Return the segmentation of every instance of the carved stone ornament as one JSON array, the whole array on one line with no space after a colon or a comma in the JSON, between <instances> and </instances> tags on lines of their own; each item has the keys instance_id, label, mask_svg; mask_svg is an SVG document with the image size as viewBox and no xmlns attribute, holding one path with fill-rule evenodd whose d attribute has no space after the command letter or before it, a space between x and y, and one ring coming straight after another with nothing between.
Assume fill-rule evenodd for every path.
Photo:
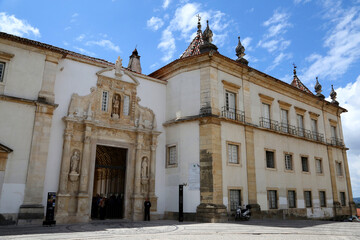
<instances>
[{"instance_id":1,"label":"carved stone ornament","mask_svg":"<svg viewBox=\"0 0 360 240\"><path fill-rule=\"evenodd\" d=\"M112 101L112 114L111 112L112 118L118 119L120 115L120 111L121 99L119 94L115 94Z\"/></svg>"},{"instance_id":2,"label":"carved stone ornament","mask_svg":"<svg viewBox=\"0 0 360 240\"><path fill-rule=\"evenodd\" d=\"M80 159L80 151L77 149L75 149L72 156L71 155L70 164L70 171L69 175L70 181L74 181L73 182L78 180L79 174L78 170Z\"/></svg>"},{"instance_id":3,"label":"carved stone ornament","mask_svg":"<svg viewBox=\"0 0 360 240\"><path fill-rule=\"evenodd\" d=\"M326 98L325 97L322 93L321 95L322 90L322 86L321 85L318 81L318 77L316 77L316 83L314 89L315 87L316 96L322 99Z\"/></svg>"},{"instance_id":4,"label":"carved stone ornament","mask_svg":"<svg viewBox=\"0 0 360 240\"><path fill-rule=\"evenodd\" d=\"M209 26L209 22L207 19L207 26L202 35L202 38L204 43L199 47L200 51L200 53L211 52L217 52L217 48L218 49L216 45L212 44L213 38L212 40L213 35L212 31Z\"/></svg>"},{"instance_id":5,"label":"carved stone ornament","mask_svg":"<svg viewBox=\"0 0 360 240\"><path fill-rule=\"evenodd\" d=\"M142 159L141 170L141 178L144 179L148 179L149 177L148 172L149 174L149 168L148 159L149 158L145 157Z\"/></svg>"},{"instance_id":6,"label":"carved stone ornament","mask_svg":"<svg viewBox=\"0 0 360 240\"><path fill-rule=\"evenodd\" d=\"M333 86L334 85L331 85L332 91L331 89L330 96L332 100L331 103L336 105L340 105L339 104L336 100L337 94L334 89Z\"/></svg>"},{"instance_id":7,"label":"carved stone ornament","mask_svg":"<svg viewBox=\"0 0 360 240\"><path fill-rule=\"evenodd\" d=\"M237 57L236 61L246 65L248 65L248 61L247 60L243 58L246 54L245 53L245 49L243 45L241 44L240 39L240 35L238 38L238 44L235 50L236 51L236 55L238 58Z\"/></svg>"},{"instance_id":8,"label":"carved stone ornament","mask_svg":"<svg viewBox=\"0 0 360 240\"><path fill-rule=\"evenodd\" d=\"M115 75L120 76L124 75L123 74L122 67L122 60L119 55L117 61L116 59L115 68Z\"/></svg>"}]
</instances>

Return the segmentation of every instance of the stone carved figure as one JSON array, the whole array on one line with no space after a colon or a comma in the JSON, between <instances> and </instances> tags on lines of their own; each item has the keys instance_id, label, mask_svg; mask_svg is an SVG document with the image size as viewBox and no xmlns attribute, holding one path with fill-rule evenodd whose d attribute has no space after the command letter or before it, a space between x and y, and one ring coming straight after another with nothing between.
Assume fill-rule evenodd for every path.
<instances>
[{"instance_id":1,"label":"stone carved figure","mask_svg":"<svg viewBox=\"0 0 360 240\"><path fill-rule=\"evenodd\" d=\"M119 55L118 57L115 64L115 74L117 75L121 75L119 76L123 75L122 72L122 60Z\"/></svg>"},{"instance_id":2,"label":"stone carved figure","mask_svg":"<svg viewBox=\"0 0 360 240\"><path fill-rule=\"evenodd\" d=\"M119 118L120 114L120 96L117 94L115 94L112 102L112 117L115 118Z\"/></svg>"},{"instance_id":3,"label":"stone carved figure","mask_svg":"<svg viewBox=\"0 0 360 240\"><path fill-rule=\"evenodd\" d=\"M156 126L155 115L151 109L144 107L140 106L138 103L140 100L140 98L137 98L137 103L135 115L135 126L139 128L152 129L156 128Z\"/></svg>"},{"instance_id":4,"label":"stone carved figure","mask_svg":"<svg viewBox=\"0 0 360 240\"><path fill-rule=\"evenodd\" d=\"M148 158L146 157L144 157L142 161L141 168L141 178L143 179L147 179L148 177Z\"/></svg>"},{"instance_id":5,"label":"stone carved figure","mask_svg":"<svg viewBox=\"0 0 360 240\"><path fill-rule=\"evenodd\" d=\"M71 158L70 165L70 174L78 174L78 167L80 159L80 151L76 149L76 151L75 149Z\"/></svg>"}]
</instances>

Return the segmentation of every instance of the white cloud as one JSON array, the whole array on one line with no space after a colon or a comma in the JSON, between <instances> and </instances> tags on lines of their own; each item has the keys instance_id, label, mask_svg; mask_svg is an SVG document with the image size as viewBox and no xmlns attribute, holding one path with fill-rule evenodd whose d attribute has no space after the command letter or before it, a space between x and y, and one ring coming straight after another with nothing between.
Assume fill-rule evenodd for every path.
<instances>
[{"instance_id":1,"label":"white cloud","mask_svg":"<svg viewBox=\"0 0 360 240\"><path fill-rule=\"evenodd\" d=\"M312 0L294 0L294 4L298 4L303 3L304 4L309 2Z\"/></svg>"},{"instance_id":2,"label":"white cloud","mask_svg":"<svg viewBox=\"0 0 360 240\"><path fill-rule=\"evenodd\" d=\"M94 56L92 57L96 56L96 54L92 52L79 47L74 46L76 47L73 48L75 49L82 54L88 55L89 56Z\"/></svg>"},{"instance_id":3,"label":"white cloud","mask_svg":"<svg viewBox=\"0 0 360 240\"><path fill-rule=\"evenodd\" d=\"M167 28L162 32L162 36L161 41L158 45L158 49L160 49L164 54L163 58L162 56L162 61L166 62L170 60L173 56L175 52L176 48L175 42L175 38L173 36L172 32Z\"/></svg>"},{"instance_id":4,"label":"white cloud","mask_svg":"<svg viewBox=\"0 0 360 240\"><path fill-rule=\"evenodd\" d=\"M167 9L171 1L172 0L164 0L163 2L163 6L162 4L163 9Z\"/></svg>"},{"instance_id":5,"label":"white cloud","mask_svg":"<svg viewBox=\"0 0 360 240\"><path fill-rule=\"evenodd\" d=\"M8 16L6 12L0 12L0 31L19 36L21 37L25 35L31 35L31 34L37 37L40 37L40 33L39 29L32 26L25 21L27 20L22 20L17 18L13 15L9 15Z\"/></svg>"},{"instance_id":6,"label":"white cloud","mask_svg":"<svg viewBox=\"0 0 360 240\"><path fill-rule=\"evenodd\" d=\"M288 54L281 52L274 60L271 66L269 66L266 70L266 71L270 71L272 70L280 64L283 60L290 59L292 56L292 54Z\"/></svg>"},{"instance_id":7,"label":"white cloud","mask_svg":"<svg viewBox=\"0 0 360 240\"><path fill-rule=\"evenodd\" d=\"M217 45L219 47L223 47L225 43L226 39L228 39L228 34L227 32L223 34L213 34L213 44Z\"/></svg>"},{"instance_id":8,"label":"white cloud","mask_svg":"<svg viewBox=\"0 0 360 240\"><path fill-rule=\"evenodd\" d=\"M339 88L335 90L337 93L338 98L337 99L342 107L346 108L348 112L342 114L342 124L344 136L344 140L347 147L349 147L348 156L349 167L352 185L353 193L355 197L360 197L360 143L359 139L360 135L360 94L360 76L358 76L355 82L350 83L343 88Z\"/></svg>"},{"instance_id":9,"label":"white cloud","mask_svg":"<svg viewBox=\"0 0 360 240\"><path fill-rule=\"evenodd\" d=\"M90 41L86 42L86 44L84 45L90 46L95 45L103 47L106 49L112 50L116 52L120 53L121 51L119 46L117 46L109 40L108 40L102 39L104 40L94 41Z\"/></svg>"},{"instance_id":10,"label":"white cloud","mask_svg":"<svg viewBox=\"0 0 360 240\"><path fill-rule=\"evenodd\" d=\"M333 6L325 4L325 11L330 7L333 14L324 13L324 19L332 24L324 39L324 47L328 49L326 54L322 55L315 53L312 54L306 59L312 63L306 70L301 78L305 82L313 81L316 76L333 80L344 74L353 63L360 59L360 7L353 7L349 9L343 9L339 5L336 10L333 10Z\"/></svg>"},{"instance_id":11,"label":"white cloud","mask_svg":"<svg viewBox=\"0 0 360 240\"><path fill-rule=\"evenodd\" d=\"M85 34L83 34L79 35L76 39L76 41L82 42L81 41L85 38Z\"/></svg>"},{"instance_id":12,"label":"white cloud","mask_svg":"<svg viewBox=\"0 0 360 240\"><path fill-rule=\"evenodd\" d=\"M71 22L72 23L77 21L77 17L80 15L78 13L74 13L71 17L70 23Z\"/></svg>"},{"instance_id":13,"label":"white cloud","mask_svg":"<svg viewBox=\"0 0 360 240\"><path fill-rule=\"evenodd\" d=\"M250 44L252 40L252 39L251 37L248 37L244 38L242 41L241 39L241 44L244 46L245 50L250 51L252 50L252 46L251 48Z\"/></svg>"},{"instance_id":14,"label":"white cloud","mask_svg":"<svg viewBox=\"0 0 360 240\"><path fill-rule=\"evenodd\" d=\"M70 28L72 27L69 26L65 27L64 31L65 30L66 31L72 29Z\"/></svg>"},{"instance_id":15,"label":"white cloud","mask_svg":"<svg viewBox=\"0 0 360 240\"><path fill-rule=\"evenodd\" d=\"M154 16L150 18L147 22L147 27L154 31L156 31L161 28L164 24L163 20L157 17L154 17Z\"/></svg>"}]
</instances>

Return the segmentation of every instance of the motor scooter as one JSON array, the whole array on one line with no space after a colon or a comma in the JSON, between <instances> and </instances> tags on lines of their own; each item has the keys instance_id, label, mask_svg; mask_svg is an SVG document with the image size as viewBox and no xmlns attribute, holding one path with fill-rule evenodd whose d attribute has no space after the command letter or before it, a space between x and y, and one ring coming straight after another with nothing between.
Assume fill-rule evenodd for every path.
<instances>
[{"instance_id":1,"label":"motor scooter","mask_svg":"<svg viewBox=\"0 0 360 240\"><path fill-rule=\"evenodd\" d=\"M247 205L243 207L239 205L236 210L235 218L235 222L237 220L248 220L246 221L250 220L251 213L250 208L251 210L251 206L249 205Z\"/></svg>"}]
</instances>

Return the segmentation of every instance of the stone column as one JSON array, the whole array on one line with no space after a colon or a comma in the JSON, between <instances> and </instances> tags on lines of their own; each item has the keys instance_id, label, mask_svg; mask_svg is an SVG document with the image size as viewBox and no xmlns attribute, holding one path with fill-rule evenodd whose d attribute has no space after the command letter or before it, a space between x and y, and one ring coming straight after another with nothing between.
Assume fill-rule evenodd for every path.
<instances>
[{"instance_id":1,"label":"stone column","mask_svg":"<svg viewBox=\"0 0 360 240\"><path fill-rule=\"evenodd\" d=\"M31 145L31 151L29 159L24 199L23 203L20 207L19 211L18 220L18 224L42 222L44 216L44 207L42 204L44 189L44 184L48 154L51 127L53 112L56 106L47 104L37 103L36 106L34 126Z\"/></svg>"},{"instance_id":2,"label":"stone column","mask_svg":"<svg viewBox=\"0 0 360 240\"><path fill-rule=\"evenodd\" d=\"M156 168L156 155L157 139L157 135L152 135L151 155L150 158L150 176L149 195L150 201L152 205L151 207L151 211L157 211L157 198L155 194L155 188Z\"/></svg>"},{"instance_id":3,"label":"stone column","mask_svg":"<svg viewBox=\"0 0 360 240\"><path fill-rule=\"evenodd\" d=\"M197 220L203 222L227 222L227 215L226 208L223 204L222 166L221 145L221 124L219 119L211 117L201 119L199 128L200 130L200 181L200 204L197 208Z\"/></svg>"},{"instance_id":4,"label":"stone column","mask_svg":"<svg viewBox=\"0 0 360 240\"><path fill-rule=\"evenodd\" d=\"M89 210L90 208L89 203L91 202L89 198L90 197L88 192L89 180L90 154L91 156L91 126L87 125L86 123L84 137L84 142L82 156L80 175L80 182L78 198L78 203L77 216L82 218L86 218L83 220L85 220L89 218Z\"/></svg>"},{"instance_id":5,"label":"stone column","mask_svg":"<svg viewBox=\"0 0 360 240\"><path fill-rule=\"evenodd\" d=\"M138 133L137 138L136 150L135 157L135 170L134 168L135 173L133 197L133 208L132 219L135 220L142 220L143 218L143 203L144 199L142 195L141 194L141 163L142 151L143 137L143 133Z\"/></svg>"},{"instance_id":6,"label":"stone column","mask_svg":"<svg viewBox=\"0 0 360 240\"><path fill-rule=\"evenodd\" d=\"M343 149L342 152L344 164L344 167L346 176L346 180L348 192L349 205L350 209L351 215L356 215L356 206L353 200L352 188L351 183L350 175L348 163L346 151L347 150Z\"/></svg>"}]
</instances>

